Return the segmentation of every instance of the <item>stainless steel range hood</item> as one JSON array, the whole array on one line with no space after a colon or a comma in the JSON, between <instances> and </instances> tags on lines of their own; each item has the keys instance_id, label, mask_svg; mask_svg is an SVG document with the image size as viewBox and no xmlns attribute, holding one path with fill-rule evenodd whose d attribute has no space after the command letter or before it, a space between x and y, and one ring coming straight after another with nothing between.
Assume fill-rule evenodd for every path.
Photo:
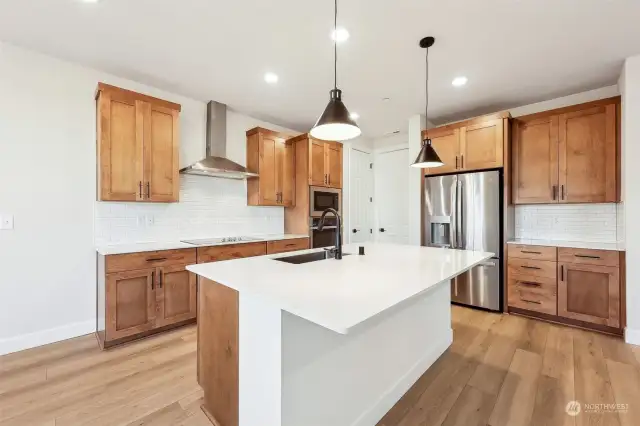
<instances>
[{"instance_id":1,"label":"stainless steel range hood","mask_svg":"<svg viewBox=\"0 0 640 426\"><path fill-rule=\"evenodd\" d=\"M250 172L244 167L228 159L226 155L226 142L227 138L226 125L226 119L227 105L212 101L207 104L206 154L206 158L180 170L180 173L186 174L233 179L245 179L258 176L258 174Z\"/></svg>"}]
</instances>

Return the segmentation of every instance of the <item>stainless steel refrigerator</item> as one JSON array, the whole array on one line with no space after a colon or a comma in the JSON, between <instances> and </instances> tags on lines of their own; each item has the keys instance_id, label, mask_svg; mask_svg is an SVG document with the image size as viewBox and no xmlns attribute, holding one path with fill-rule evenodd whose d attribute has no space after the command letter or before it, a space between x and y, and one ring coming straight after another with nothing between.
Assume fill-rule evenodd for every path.
<instances>
[{"instance_id":1,"label":"stainless steel refrigerator","mask_svg":"<svg viewBox=\"0 0 640 426\"><path fill-rule=\"evenodd\" d=\"M502 188L500 170L465 174L425 177L423 215L423 244L429 246L482 251L496 253L494 257L452 280L451 296L453 302L497 311L501 311L501 264L500 260L502 248L502 219L501 210Z\"/></svg>"}]
</instances>

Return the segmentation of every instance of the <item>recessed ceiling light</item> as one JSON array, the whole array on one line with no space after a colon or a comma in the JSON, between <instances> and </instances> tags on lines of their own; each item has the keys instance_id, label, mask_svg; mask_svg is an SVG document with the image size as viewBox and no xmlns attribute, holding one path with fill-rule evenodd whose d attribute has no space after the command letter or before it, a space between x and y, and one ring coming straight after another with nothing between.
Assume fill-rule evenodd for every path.
<instances>
[{"instance_id":1,"label":"recessed ceiling light","mask_svg":"<svg viewBox=\"0 0 640 426\"><path fill-rule=\"evenodd\" d=\"M82 2L87 3L98 3L99 0L81 0Z\"/></svg>"},{"instance_id":2,"label":"recessed ceiling light","mask_svg":"<svg viewBox=\"0 0 640 426\"><path fill-rule=\"evenodd\" d=\"M353 120L358 120L360 117L358 113L354 112L353 111L350 115L350 118Z\"/></svg>"},{"instance_id":3,"label":"recessed ceiling light","mask_svg":"<svg viewBox=\"0 0 640 426\"><path fill-rule=\"evenodd\" d=\"M278 75L275 75L277 74L271 72L267 72L266 74L265 72L264 79L265 81L270 84L274 84L278 82Z\"/></svg>"},{"instance_id":4,"label":"recessed ceiling light","mask_svg":"<svg viewBox=\"0 0 640 426\"><path fill-rule=\"evenodd\" d=\"M339 44L349 39L350 35L348 31L344 28L340 27L338 28L332 32L331 38Z\"/></svg>"},{"instance_id":5,"label":"recessed ceiling light","mask_svg":"<svg viewBox=\"0 0 640 426\"><path fill-rule=\"evenodd\" d=\"M390 98L389 97L386 97L382 98L382 101L385 102L389 102L390 100Z\"/></svg>"},{"instance_id":6,"label":"recessed ceiling light","mask_svg":"<svg viewBox=\"0 0 640 426\"><path fill-rule=\"evenodd\" d=\"M461 76L454 78L452 82L452 85L457 87L464 86L467 82L468 81L467 77Z\"/></svg>"}]
</instances>

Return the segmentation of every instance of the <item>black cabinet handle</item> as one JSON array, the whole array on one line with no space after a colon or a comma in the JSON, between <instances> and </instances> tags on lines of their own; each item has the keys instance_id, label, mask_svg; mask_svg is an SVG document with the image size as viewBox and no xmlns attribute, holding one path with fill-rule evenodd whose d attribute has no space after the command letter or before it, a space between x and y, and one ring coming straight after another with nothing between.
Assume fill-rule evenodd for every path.
<instances>
[{"instance_id":1,"label":"black cabinet handle","mask_svg":"<svg viewBox=\"0 0 640 426\"><path fill-rule=\"evenodd\" d=\"M154 290L155 288L155 271L152 271L151 278L152 278L151 285L151 289Z\"/></svg>"},{"instance_id":2,"label":"black cabinet handle","mask_svg":"<svg viewBox=\"0 0 640 426\"><path fill-rule=\"evenodd\" d=\"M162 289L163 281L163 271L160 271L159 274L159 279L158 286L161 290Z\"/></svg>"},{"instance_id":3,"label":"black cabinet handle","mask_svg":"<svg viewBox=\"0 0 640 426\"><path fill-rule=\"evenodd\" d=\"M565 192L564 185L561 185L561 199L564 200L565 198Z\"/></svg>"},{"instance_id":4,"label":"black cabinet handle","mask_svg":"<svg viewBox=\"0 0 640 426\"><path fill-rule=\"evenodd\" d=\"M463 170L464 166L464 155L459 156L461 157L461 167Z\"/></svg>"},{"instance_id":5,"label":"black cabinet handle","mask_svg":"<svg viewBox=\"0 0 640 426\"><path fill-rule=\"evenodd\" d=\"M147 198L148 199L150 199L150 182L147 182L146 186Z\"/></svg>"},{"instance_id":6,"label":"black cabinet handle","mask_svg":"<svg viewBox=\"0 0 640 426\"><path fill-rule=\"evenodd\" d=\"M533 304L537 304L539 305L543 303L539 301L535 301L521 298L520 300L524 302Z\"/></svg>"},{"instance_id":7,"label":"black cabinet handle","mask_svg":"<svg viewBox=\"0 0 640 426\"><path fill-rule=\"evenodd\" d=\"M353 233L357 233L359 231L357 229L353 229L352 231Z\"/></svg>"},{"instance_id":8,"label":"black cabinet handle","mask_svg":"<svg viewBox=\"0 0 640 426\"><path fill-rule=\"evenodd\" d=\"M534 254L542 254L541 252L531 251L529 251L521 250L521 253Z\"/></svg>"},{"instance_id":9,"label":"black cabinet handle","mask_svg":"<svg viewBox=\"0 0 640 426\"><path fill-rule=\"evenodd\" d=\"M586 255L584 255L576 254L575 257L581 258L596 259L600 259L600 256Z\"/></svg>"},{"instance_id":10,"label":"black cabinet handle","mask_svg":"<svg viewBox=\"0 0 640 426\"><path fill-rule=\"evenodd\" d=\"M520 281L521 284L529 286L537 287L541 287L541 285L540 283L525 281Z\"/></svg>"},{"instance_id":11,"label":"black cabinet handle","mask_svg":"<svg viewBox=\"0 0 640 426\"><path fill-rule=\"evenodd\" d=\"M150 258L146 259L147 262L164 261L168 259L165 257L161 258Z\"/></svg>"},{"instance_id":12,"label":"black cabinet handle","mask_svg":"<svg viewBox=\"0 0 640 426\"><path fill-rule=\"evenodd\" d=\"M379 231L382 232L386 232L385 228L379 228Z\"/></svg>"},{"instance_id":13,"label":"black cabinet handle","mask_svg":"<svg viewBox=\"0 0 640 426\"><path fill-rule=\"evenodd\" d=\"M139 198L141 199L143 198L142 191L142 181L139 181Z\"/></svg>"},{"instance_id":14,"label":"black cabinet handle","mask_svg":"<svg viewBox=\"0 0 640 426\"><path fill-rule=\"evenodd\" d=\"M521 268L528 269L532 269L537 270L541 269L540 267L524 266L525 265L521 266Z\"/></svg>"},{"instance_id":15,"label":"black cabinet handle","mask_svg":"<svg viewBox=\"0 0 640 426\"><path fill-rule=\"evenodd\" d=\"M552 194L553 200L556 200L557 196L557 187L558 186L554 185L552 187Z\"/></svg>"},{"instance_id":16,"label":"black cabinet handle","mask_svg":"<svg viewBox=\"0 0 640 426\"><path fill-rule=\"evenodd\" d=\"M559 280L564 281L564 265L561 265L561 279Z\"/></svg>"},{"instance_id":17,"label":"black cabinet handle","mask_svg":"<svg viewBox=\"0 0 640 426\"><path fill-rule=\"evenodd\" d=\"M458 156L456 156L456 160L455 167L457 171L458 168Z\"/></svg>"}]
</instances>

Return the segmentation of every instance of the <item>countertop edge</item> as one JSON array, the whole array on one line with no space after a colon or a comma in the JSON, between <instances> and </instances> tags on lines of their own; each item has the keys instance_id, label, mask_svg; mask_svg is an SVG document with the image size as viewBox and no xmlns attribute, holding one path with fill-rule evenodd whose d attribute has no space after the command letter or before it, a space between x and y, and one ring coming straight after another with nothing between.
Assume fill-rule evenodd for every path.
<instances>
[{"instance_id":1,"label":"countertop edge","mask_svg":"<svg viewBox=\"0 0 640 426\"><path fill-rule=\"evenodd\" d=\"M625 252L626 248L624 243L616 243L594 242L578 241L556 240L534 239L512 239L507 241L507 244L557 247L584 249L599 250L612 251Z\"/></svg>"}]
</instances>

